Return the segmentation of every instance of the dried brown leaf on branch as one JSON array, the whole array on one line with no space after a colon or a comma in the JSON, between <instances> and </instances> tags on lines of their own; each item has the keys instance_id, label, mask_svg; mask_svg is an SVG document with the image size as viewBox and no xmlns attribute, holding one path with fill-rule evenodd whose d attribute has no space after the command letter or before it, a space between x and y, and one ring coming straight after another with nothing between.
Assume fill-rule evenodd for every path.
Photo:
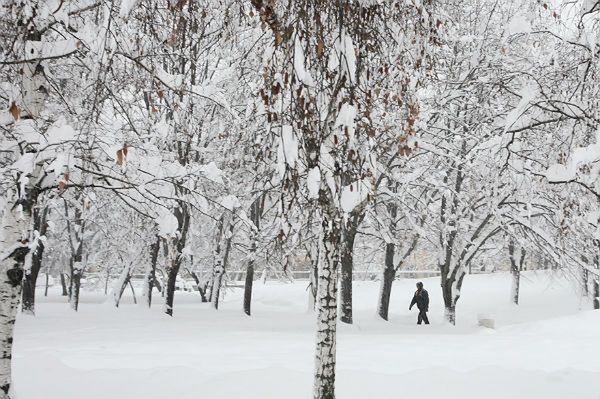
<instances>
[{"instance_id":1,"label":"dried brown leaf on branch","mask_svg":"<svg viewBox=\"0 0 600 399\"><path fill-rule=\"evenodd\" d=\"M116 161L117 165L122 166L126 157L128 153L128 147L126 143L125 143L122 148L117 151L117 157Z\"/></svg>"},{"instance_id":2,"label":"dried brown leaf on branch","mask_svg":"<svg viewBox=\"0 0 600 399\"><path fill-rule=\"evenodd\" d=\"M283 37L280 31L275 31L275 34L274 32L276 46L279 46L283 41Z\"/></svg>"},{"instance_id":3,"label":"dried brown leaf on branch","mask_svg":"<svg viewBox=\"0 0 600 399\"><path fill-rule=\"evenodd\" d=\"M324 52L324 42L322 38L319 38L318 42L317 43L317 55L319 58L322 57L322 56Z\"/></svg>"},{"instance_id":4,"label":"dried brown leaf on branch","mask_svg":"<svg viewBox=\"0 0 600 399\"><path fill-rule=\"evenodd\" d=\"M14 101L12 102L9 108L9 112L12 116L15 121L19 120L21 112L21 111Z\"/></svg>"},{"instance_id":5,"label":"dried brown leaf on branch","mask_svg":"<svg viewBox=\"0 0 600 399\"><path fill-rule=\"evenodd\" d=\"M67 173L65 173L63 178L60 182L59 180L58 187L59 191L64 191L66 184L69 180L69 174Z\"/></svg>"}]
</instances>

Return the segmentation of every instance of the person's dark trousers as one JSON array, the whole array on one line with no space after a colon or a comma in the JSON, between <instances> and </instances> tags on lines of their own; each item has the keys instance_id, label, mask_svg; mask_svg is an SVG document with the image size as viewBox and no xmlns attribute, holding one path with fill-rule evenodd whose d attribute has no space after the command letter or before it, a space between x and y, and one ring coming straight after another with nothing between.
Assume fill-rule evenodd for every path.
<instances>
[{"instance_id":1,"label":"person's dark trousers","mask_svg":"<svg viewBox=\"0 0 600 399\"><path fill-rule=\"evenodd\" d=\"M420 310L418 316L417 324L421 325L424 320L425 324L430 324L425 310Z\"/></svg>"}]
</instances>

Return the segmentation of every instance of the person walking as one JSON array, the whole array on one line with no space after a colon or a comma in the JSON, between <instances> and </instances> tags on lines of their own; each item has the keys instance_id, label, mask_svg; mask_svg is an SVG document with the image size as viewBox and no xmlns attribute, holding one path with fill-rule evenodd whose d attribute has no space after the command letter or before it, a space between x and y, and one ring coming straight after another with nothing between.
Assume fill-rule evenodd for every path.
<instances>
[{"instance_id":1,"label":"person walking","mask_svg":"<svg viewBox=\"0 0 600 399\"><path fill-rule=\"evenodd\" d=\"M409 307L409 310L412 310L412 307L416 304L419 311L417 322L419 326L424 320L425 324L430 324L427 315L428 310L429 306L429 299L428 292L423 287L423 282L417 282L416 284L417 290L414 295Z\"/></svg>"}]
</instances>

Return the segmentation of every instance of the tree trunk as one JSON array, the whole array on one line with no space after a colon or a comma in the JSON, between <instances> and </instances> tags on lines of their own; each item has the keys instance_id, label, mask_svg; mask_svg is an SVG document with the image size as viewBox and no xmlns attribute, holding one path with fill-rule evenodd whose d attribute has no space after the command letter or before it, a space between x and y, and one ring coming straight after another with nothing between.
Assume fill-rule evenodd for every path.
<instances>
[{"instance_id":1,"label":"tree trunk","mask_svg":"<svg viewBox=\"0 0 600 399\"><path fill-rule=\"evenodd\" d=\"M233 224L233 214L231 211L227 211L222 217L219 223L219 229L217 237L217 242L214 253L215 263L213 269L213 281L211 293L212 302L214 309L218 310L221 290L222 285L231 245L234 225Z\"/></svg>"},{"instance_id":2,"label":"tree trunk","mask_svg":"<svg viewBox=\"0 0 600 399\"><path fill-rule=\"evenodd\" d=\"M62 296L69 296L66 282L65 275L62 271L60 274L60 278L62 290Z\"/></svg>"},{"instance_id":3,"label":"tree trunk","mask_svg":"<svg viewBox=\"0 0 600 399\"><path fill-rule=\"evenodd\" d=\"M47 228L47 218L48 208L46 207L42 210L36 207L33 211L33 230L38 232L39 236L36 248L27 255L31 257L30 261L31 263L30 269L25 271L25 277L23 286L22 307L22 312L33 315L35 314L35 292L38 275L41 268L44 249L44 243L41 237L45 236Z\"/></svg>"},{"instance_id":4,"label":"tree trunk","mask_svg":"<svg viewBox=\"0 0 600 399\"><path fill-rule=\"evenodd\" d=\"M167 253L167 279L166 288L165 311L166 315L172 316L173 314L174 295L176 288L176 280L178 273L178 262L177 258L175 238L168 237L167 239L169 242Z\"/></svg>"},{"instance_id":5,"label":"tree trunk","mask_svg":"<svg viewBox=\"0 0 600 399\"><path fill-rule=\"evenodd\" d=\"M71 307L74 311L78 311L79 299L80 295L81 277L82 270L80 266L73 266L72 270L70 292L70 297L69 302Z\"/></svg>"},{"instance_id":6,"label":"tree trunk","mask_svg":"<svg viewBox=\"0 0 600 399\"><path fill-rule=\"evenodd\" d=\"M133 262L130 262L129 266L125 266L121 273L118 284L117 289L113 289L113 293L114 297L115 305L118 308L123 294L128 284L130 284L130 281L133 268Z\"/></svg>"},{"instance_id":7,"label":"tree trunk","mask_svg":"<svg viewBox=\"0 0 600 399\"><path fill-rule=\"evenodd\" d=\"M166 289L165 312L168 316L173 316L173 311L174 295L176 287L176 280L181 265L182 259L181 255L185 246L190 220L189 206L184 201L178 201L178 206L174 209L174 214L178 221L178 228L176 237L167 237L167 280Z\"/></svg>"},{"instance_id":8,"label":"tree trunk","mask_svg":"<svg viewBox=\"0 0 600 399\"><path fill-rule=\"evenodd\" d=\"M28 198L26 190L24 199L19 198L16 189L11 187L5 195L5 208L2 214L0 238L0 377L0 398L9 398L9 393L11 381L11 367L13 336L14 329L21 293L25 259L29 251L27 244L30 236L31 210L36 197ZM18 200L22 206L15 206Z\"/></svg>"},{"instance_id":9,"label":"tree trunk","mask_svg":"<svg viewBox=\"0 0 600 399\"><path fill-rule=\"evenodd\" d=\"M512 271L512 302L517 305L519 304L520 282L520 272L518 269Z\"/></svg>"},{"instance_id":10,"label":"tree trunk","mask_svg":"<svg viewBox=\"0 0 600 399\"><path fill-rule=\"evenodd\" d=\"M386 243L385 262L385 266L382 277L380 295L378 309L378 315L387 321L391 294L392 285L395 278L396 272L394 261L395 249L395 243Z\"/></svg>"},{"instance_id":11,"label":"tree trunk","mask_svg":"<svg viewBox=\"0 0 600 399\"><path fill-rule=\"evenodd\" d=\"M244 311L249 317L251 314L251 303L252 293L254 274L254 261L250 260L247 267L245 279L244 296Z\"/></svg>"},{"instance_id":12,"label":"tree trunk","mask_svg":"<svg viewBox=\"0 0 600 399\"><path fill-rule=\"evenodd\" d=\"M105 297L108 293L108 288L110 277L110 269L111 268L107 267L106 272L105 282L104 291L104 292Z\"/></svg>"},{"instance_id":13,"label":"tree trunk","mask_svg":"<svg viewBox=\"0 0 600 399\"><path fill-rule=\"evenodd\" d=\"M314 311L316 306L316 302L318 286L318 272L319 272L318 268L319 262L318 258L313 262L311 262L310 280L309 291L309 310ZM318 252L317 251L317 256L320 256Z\"/></svg>"},{"instance_id":14,"label":"tree trunk","mask_svg":"<svg viewBox=\"0 0 600 399\"><path fill-rule=\"evenodd\" d=\"M352 300L353 278L353 252L357 230L365 215L365 202L355 208L348 216L348 221L344 224L344 228L342 237L341 258L341 263L340 302L340 314L341 312L340 320L345 323L349 324L353 324L353 304Z\"/></svg>"},{"instance_id":15,"label":"tree trunk","mask_svg":"<svg viewBox=\"0 0 600 399\"><path fill-rule=\"evenodd\" d=\"M202 302L204 303L208 302L208 300L206 296L206 284L204 288L203 289L200 279L196 273L188 271L188 272L192 277L196 283L197 289L201 297Z\"/></svg>"},{"instance_id":16,"label":"tree trunk","mask_svg":"<svg viewBox=\"0 0 600 399\"><path fill-rule=\"evenodd\" d=\"M526 253L526 250L521 246L521 252L519 261L515 258L515 242L513 238L509 242L509 248L508 246L510 260L511 264L512 284L512 291L511 298L513 303L517 305L519 304L520 284L520 277Z\"/></svg>"},{"instance_id":17,"label":"tree trunk","mask_svg":"<svg viewBox=\"0 0 600 399\"><path fill-rule=\"evenodd\" d=\"M262 206L263 196L259 196L251 205L250 213L250 217L253 223L251 234L251 245L249 254L244 287L244 301L243 305L244 313L249 316L251 315L251 304L254 276L254 269L256 258L257 246L260 230L260 220L262 212Z\"/></svg>"},{"instance_id":18,"label":"tree trunk","mask_svg":"<svg viewBox=\"0 0 600 399\"><path fill-rule=\"evenodd\" d=\"M83 260L83 252L85 225L83 218L83 211L77 205L74 210L74 219L72 222L69 218L68 204L65 199L64 205L65 207L65 214L67 218L67 229L69 236L71 255L69 264L70 266L69 303L74 311L78 311L81 277L84 269Z\"/></svg>"},{"instance_id":19,"label":"tree trunk","mask_svg":"<svg viewBox=\"0 0 600 399\"><path fill-rule=\"evenodd\" d=\"M151 257L149 265L146 272L144 288L143 296L144 296L147 306L151 308L152 298L152 292L155 284L156 278L156 269L159 251L160 249L160 238L157 234L155 241L151 244L150 249L150 253Z\"/></svg>"},{"instance_id":20,"label":"tree trunk","mask_svg":"<svg viewBox=\"0 0 600 399\"><path fill-rule=\"evenodd\" d=\"M353 251L357 226L353 224L347 228L343 237L343 242L341 252L341 266L340 297L341 304L340 305L340 321L349 324L353 323L352 291L353 287Z\"/></svg>"},{"instance_id":21,"label":"tree trunk","mask_svg":"<svg viewBox=\"0 0 600 399\"><path fill-rule=\"evenodd\" d=\"M45 273L45 278L46 276L45 283L45 287L44 296L46 297L48 296L49 282L49 273Z\"/></svg>"},{"instance_id":22,"label":"tree trunk","mask_svg":"<svg viewBox=\"0 0 600 399\"><path fill-rule=\"evenodd\" d=\"M12 348L14 327L21 294L25 260L29 249L27 245L31 236L32 211L37 204L39 192L39 179L43 174L43 166L37 163L29 173L18 172L4 187L4 209L2 213L0 225L0 399L10 398ZM17 51L25 50L33 61L24 63L20 71L21 77L22 107L21 123L31 123L25 129L36 131L35 120L43 111L47 95L50 91L45 76L44 67L39 60L42 51L41 34L37 28L37 24L44 25L43 17L37 18L37 3L28 12L6 13L3 17L15 19L9 23L23 35L11 46ZM30 147L22 129L18 134L19 147L27 148L27 152L34 152L35 143Z\"/></svg>"},{"instance_id":23,"label":"tree trunk","mask_svg":"<svg viewBox=\"0 0 600 399\"><path fill-rule=\"evenodd\" d=\"M309 280L310 280L308 289L309 301L309 310L314 311L316 306L316 302L318 282L318 267L320 259L320 256L322 241L320 237L315 242L309 242L306 249L310 261L311 267L310 271Z\"/></svg>"},{"instance_id":24,"label":"tree trunk","mask_svg":"<svg viewBox=\"0 0 600 399\"><path fill-rule=\"evenodd\" d=\"M581 268L581 276L582 296L584 297L588 297L589 293L588 280L589 282L589 273L587 269L585 268ZM582 261L589 265L586 258L582 256Z\"/></svg>"},{"instance_id":25,"label":"tree trunk","mask_svg":"<svg viewBox=\"0 0 600 399\"><path fill-rule=\"evenodd\" d=\"M341 217L334 214L331 220L324 216L322 227L323 231L323 247L321 253L322 258L319 264L317 299L317 308L318 312L317 321L315 383L313 398L318 399L335 399L336 336L337 308L337 270L340 257L341 237Z\"/></svg>"},{"instance_id":26,"label":"tree trunk","mask_svg":"<svg viewBox=\"0 0 600 399\"><path fill-rule=\"evenodd\" d=\"M594 304L594 309L596 310L600 309L600 277L597 276L594 281L594 301L593 306Z\"/></svg>"},{"instance_id":27,"label":"tree trunk","mask_svg":"<svg viewBox=\"0 0 600 399\"><path fill-rule=\"evenodd\" d=\"M137 301L134 287L132 283L130 277L128 283L131 290L132 296L132 297L134 304L137 304Z\"/></svg>"},{"instance_id":28,"label":"tree trunk","mask_svg":"<svg viewBox=\"0 0 600 399\"><path fill-rule=\"evenodd\" d=\"M441 280L442 291L445 308L445 318L450 324L455 325L456 323L456 304L460 296L460 292L463 280L466 273L464 269L461 265L456 265L453 273L448 274L442 273Z\"/></svg>"},{"instance_id":29,"label":"tree trunk","mask_svg":"<svg viewBox=\"0 0 600 399\"><path fill-rule=\"evenodd\" d=\"M444 315L446 319L450 324L455 325L456 323L456 310L455 305L446 305L445 303L445 311Z\"/></svg>"}]
</instances>

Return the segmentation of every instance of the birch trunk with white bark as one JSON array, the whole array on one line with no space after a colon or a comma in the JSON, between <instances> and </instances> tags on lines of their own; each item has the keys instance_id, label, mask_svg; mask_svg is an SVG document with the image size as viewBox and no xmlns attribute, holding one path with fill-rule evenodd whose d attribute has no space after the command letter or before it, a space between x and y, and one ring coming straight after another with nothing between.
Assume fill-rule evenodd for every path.
<instances>
[{"instance_id":1,"label":"birch trunk with white bark","mask_svg":"<svg viewBox=\"0 0 600 399\"><path fill-rule=\"evenodd\" d=\"M13 337L14 327L21 294L23 275L23 269L26 256L29 251L28 243L30 234L31 216L31 202L26 199L20 199L15 188L11 188L5 198L5 204L2 215L0 230L0 399L10 398L9 394L11 381L11 368Z\"/></svg>"},{"instance_id":2,"label":"birch trunk with white bark","mask_svg":"<svg viewBox=\"0 0 600 399\"><path fill-rule=\"evenodd\" d=\"M323 220L323 238L318 271L317 301L317 326L314 391L313 395L315 399L335 399L336 339L337 315L337 296L338 268L340 261L342 241L342 232L341 217L337 216L337 211L333 210Z\"/></svg>"}]
</instances>

